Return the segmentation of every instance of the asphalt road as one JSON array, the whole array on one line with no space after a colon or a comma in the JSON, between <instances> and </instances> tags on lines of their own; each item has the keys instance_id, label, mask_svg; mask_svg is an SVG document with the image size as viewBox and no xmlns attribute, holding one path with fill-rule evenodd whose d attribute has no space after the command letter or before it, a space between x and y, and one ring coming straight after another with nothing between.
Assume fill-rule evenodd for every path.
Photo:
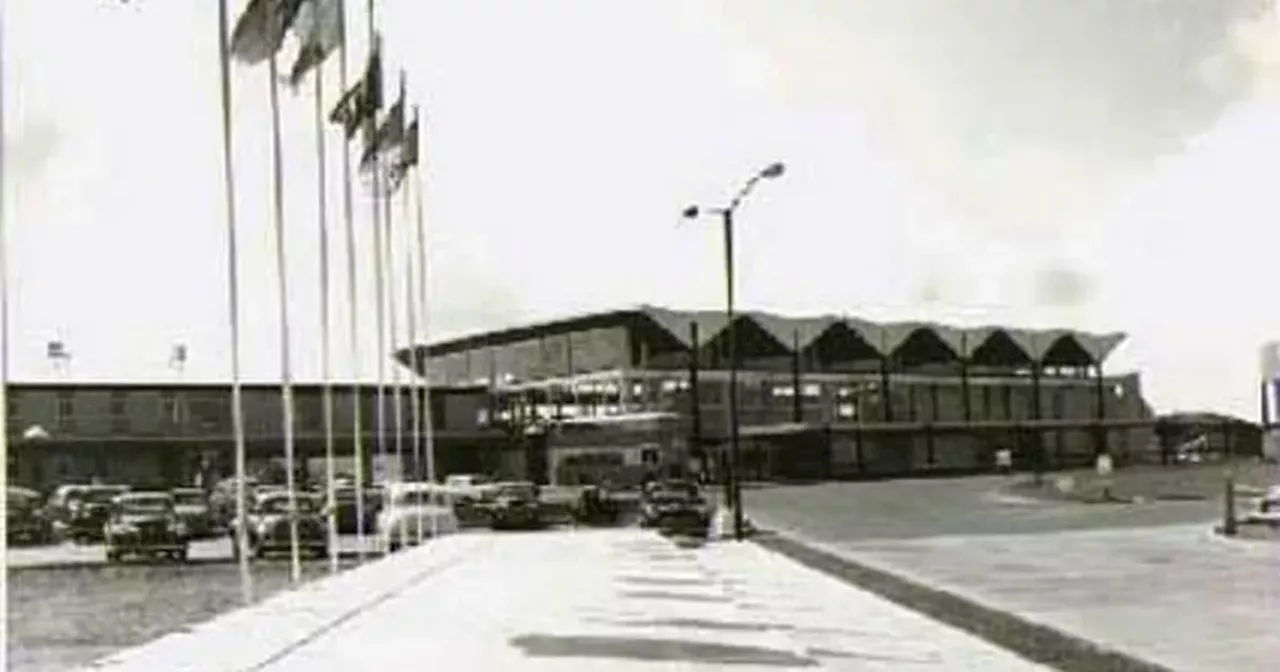
<instances>
[{"instance_id":1,"label":"asphalt road","mask_svg":"<svg viewBox=\"0 0 1280 672\"><path fill-rule=\"evenodd\" d=\"M1220 516L1221 508L1217 501L1164 502L1141 504L1090 504L1034 501L1005 494L1018 477L977 477L960 479L933 479L763 487L743 490L747 513L761 524L797 531L809 538L828 542L1008 534L1047 534L1059 531L1153 526L1211 521Z\"/></svg>"}]
</instances>

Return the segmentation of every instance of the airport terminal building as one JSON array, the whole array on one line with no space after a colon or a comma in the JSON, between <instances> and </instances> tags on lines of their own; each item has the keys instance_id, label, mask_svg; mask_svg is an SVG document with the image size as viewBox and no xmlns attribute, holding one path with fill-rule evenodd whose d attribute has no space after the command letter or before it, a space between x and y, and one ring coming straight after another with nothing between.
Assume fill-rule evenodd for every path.
<instances>
[{"instance_id":1,"label":"airport terminal building","mask_svg":"<svg viewBox=\"0 0 1280 672\"><path fill-rule=\"evenodd\" d=\"M1151 438L1151 410L1143 399L1139 375L1106 371L1106 358L1123 340L1123 334L1094 334L1064 329L1034 330L999 326L963 328L924 322L878 324L846 316L786 317L758 312L741 313L729 325L723 312L674 310L641 306L472 335L416 348L414 363L406 351L398 355L437 385L487 385L492 391L487 422L512 426L600 423L649 413L674 418L682 449L713 466L728 434L729 343L737 343L738 403L746 477L785 478L871 477L990 469L997 449L1010 448L1022 468L1037 460L1045 468L1088 464L1103 450L1122 459L1128 451L1145 449ZM540 476L547 468L546 446L528 448L524 463L509 468Z\"/></svg>"}]
</instances>

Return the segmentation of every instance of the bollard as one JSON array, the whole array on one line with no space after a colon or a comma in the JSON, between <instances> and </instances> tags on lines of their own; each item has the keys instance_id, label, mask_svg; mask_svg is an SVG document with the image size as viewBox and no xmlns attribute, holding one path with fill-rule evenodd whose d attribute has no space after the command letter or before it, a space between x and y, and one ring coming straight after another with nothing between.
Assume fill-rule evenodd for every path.
<instances>
[{"instance_id":1,"label":"bollard","mask_svg":"<svg viewBox=\"0 0 1280 672\"><path fill-rule=\"evenodd\" d=\"M1224 486L1224 516L1222 529L1224 536L1236 536L1238 531L1235 510L1234 480L1232 475L1228 474L1225 479Z\"/></svg>"}]
</instances>

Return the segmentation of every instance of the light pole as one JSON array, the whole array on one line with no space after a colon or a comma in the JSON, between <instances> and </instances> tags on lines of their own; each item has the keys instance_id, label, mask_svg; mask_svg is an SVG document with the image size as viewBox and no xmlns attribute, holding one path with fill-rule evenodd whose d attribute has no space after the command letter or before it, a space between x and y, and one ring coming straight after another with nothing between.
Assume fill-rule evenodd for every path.
<instances>
[{"instance_id":1,"label":"light pole","mask_svg":"<svg viewBox=\"0 0 1280 672\"><path fill-rule=\"evenodd\" d=\"M733 512L734 534L735 540L741 541L744 537L744 517L741 499L740 473L741 469L738 410L738 356L734 326L735 314L734 213L758 183L764 179L773 179L783 176L785 168L783 163L776 161L754 174L743 186L725 208L703 208L695 204L687 207L682 213L685 219L696 219L703 215L719 217L723 226L725 283L726 293L726 332L729 367L729 381L728 410L730 447L728 468L726 472L726 502Z\"/></svg>"}]
</instances>

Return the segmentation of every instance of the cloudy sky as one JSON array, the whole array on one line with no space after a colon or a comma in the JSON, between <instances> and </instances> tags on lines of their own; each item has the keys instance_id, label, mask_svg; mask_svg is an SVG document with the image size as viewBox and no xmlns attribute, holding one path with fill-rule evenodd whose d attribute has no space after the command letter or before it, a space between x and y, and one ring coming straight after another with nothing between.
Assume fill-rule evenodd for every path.
<instances>
[{"instance_id":1,"label":"cloudy sky","mask_svg":"<svg viewBox=\"0 0 1280 672\"><path fill-rule=\"evenodd\" d=\"M684 204L723 200L755 169L775 159L788 162L786 178L763 185L740 215L741 303L784 312L842 312L872 318L1063 326L1130 333L1111 368L1142 370L1148 395L1159 408L1215 408L1256 416L1257 349L1263 340L1280 336L1280 311L1270 306L1266 265L1279 247L1280 24L1259 0L968 0L703 0L377 0L390 82L403 66L411 95L426 115L425 204L431 235L431 334L437 337L557 315L642 302L684 307L720 305L719 235L710 227L677 225ZM228 370L225 221L220 171L216 3L167 0L9 0L4 3L5 208L11 283L10 357L18 380L52 377L43 349L51 338L68 342L75 378L169 378L168 349L178 340L190 345L189 378L222 378ZM275 261L270 202L268 75L265 69L237 68L233 85L245 373L266 380L279 373ZM320 376L316 153L310 85L283 104L287 245L295 370L305 380ZM340 291L333 303L337 376L374 375L372 289L365 273L360 291L362 351L356 371L346 355L348 303ZM339 144L328 132L329 220L341 236ZM351 3L353 73L365 53L366 3ZM362 266L367 269L369 202L356 202ZM334 244L335 290L344 288L345 248ZM326 106L336 97L337 61L326 70Z\"/></svg>"}]
</instances>

